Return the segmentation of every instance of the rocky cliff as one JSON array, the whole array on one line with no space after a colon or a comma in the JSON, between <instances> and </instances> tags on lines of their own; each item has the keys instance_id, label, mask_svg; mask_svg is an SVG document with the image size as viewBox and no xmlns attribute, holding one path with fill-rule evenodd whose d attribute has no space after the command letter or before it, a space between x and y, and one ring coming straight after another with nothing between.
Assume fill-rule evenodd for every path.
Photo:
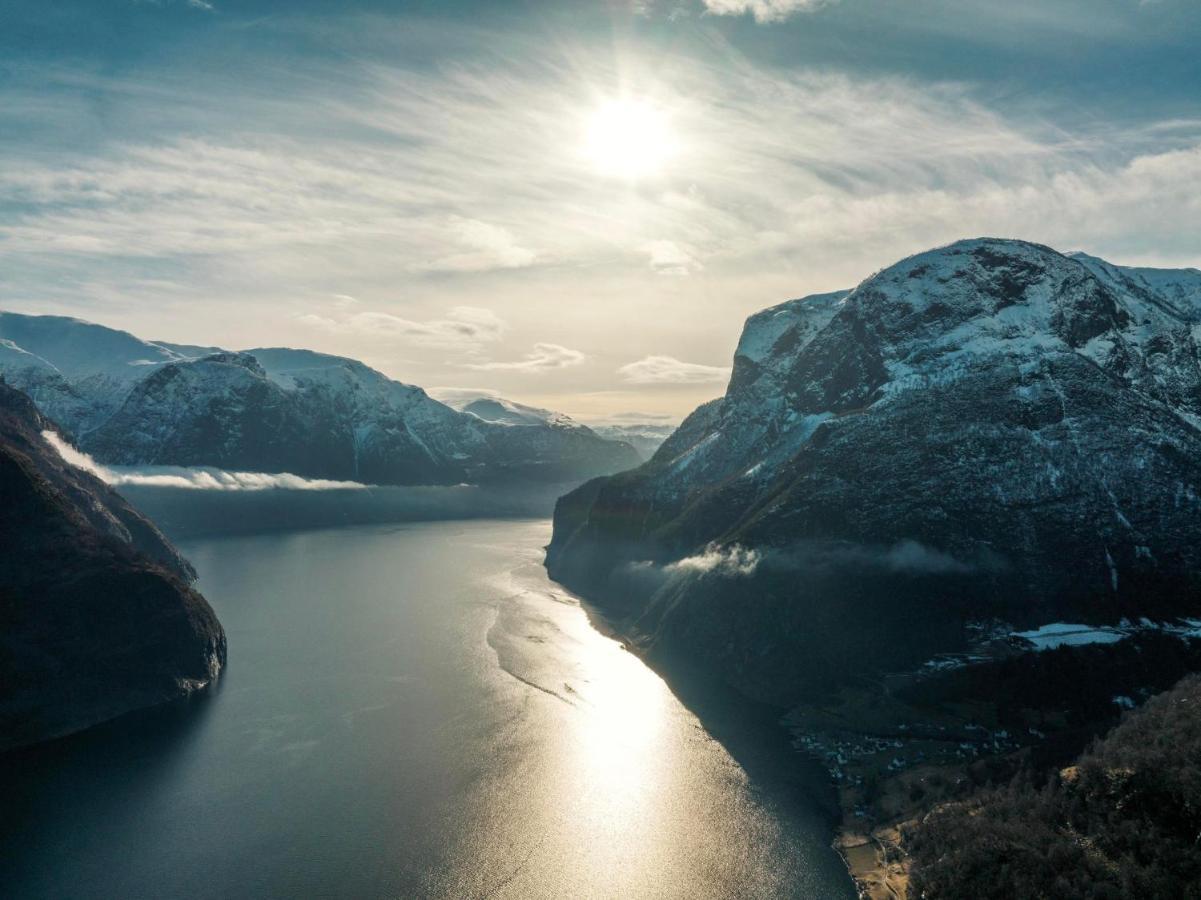
<instances>
[{"instance_id":1,"label":"rocky cliff","mask_svg":"<svg viewBox=\"0 0 1201 900\"><path fill-rule=\"evenodd\" d=\"M101 481L65 462L43 437L43 431L56 430L27 396L0 382L0 751L73 732L132 710L186 695L214 681L226 659L225 635L208 602L189 586L196 575L156 528Z\"/></svg>"}]
</instances>

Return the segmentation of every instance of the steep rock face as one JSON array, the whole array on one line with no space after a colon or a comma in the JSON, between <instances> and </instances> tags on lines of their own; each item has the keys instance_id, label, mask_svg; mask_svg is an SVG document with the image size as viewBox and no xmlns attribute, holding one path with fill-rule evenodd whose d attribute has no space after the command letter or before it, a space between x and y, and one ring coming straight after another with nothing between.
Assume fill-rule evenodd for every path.
<instances>
[{"instance_id":1,"label":"steep rock face","mask_svg":"<svg viewBox=\"0 0 1201 900\"><path fill-rule=\"evenodd\" d=\"M0 374L33 397L41 410L62 424L84 449L108 464L210 466L387 484L445 484L522 479L568 481L621 470L640 461L626 444L602 438L564 416L509 403L506 414L526 417L520 421L500 421L492 415L473 415L455 410L429 397L421 388L394 381L356 360L288 348L258 348L240 354L208 347L143 341L130 334L73 319L0 313Z\"/></svg>"},{"instance_id":2,"label":"steep rock face","mask_svg":"<svg viewBox=\"0 0 1201 900\"><path fill-rule=\"evenodd\" d=\"M41 434L55 428L25 395L0 382L0 746L2 750L69 733L136 709L188 694L216 679L226 655L225 634L205 599L189 587L195 573L155 527L102 482L63 461Z\"/></svg>"},{"instance_id":3,"label":"steep rock face","mask_svg":"<svg viewBox=\"0 0 1201 900\"><path fill-rule=\"evenodd\" d=\"M749 319L726 397L695 412L643 468L589 484L559 501L548 561L552 576L601 599L621 594L640 638L651 651L704 660L745 691L782 701L860 670L902 668L964 645L972 628L991 620L1034 626L1067 616L1084 622L1181 615L1201 610L1201 549L1192 537L1201 521L1201 441L1196 336L1197 296L1185 290L1165 295L1155 285L1189 283L1190 276L1141 280L1138 292L1048 248L1016 241L973 240L912 257L873 276L852 292L793 301Z\"/></svg>"}]
</instances>

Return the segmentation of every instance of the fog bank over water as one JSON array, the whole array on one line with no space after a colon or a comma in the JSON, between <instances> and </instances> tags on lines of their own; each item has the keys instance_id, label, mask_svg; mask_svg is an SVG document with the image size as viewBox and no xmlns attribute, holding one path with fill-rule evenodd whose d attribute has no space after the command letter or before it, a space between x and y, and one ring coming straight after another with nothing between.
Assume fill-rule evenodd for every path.
<instances>
[{"instance_id":1,"label":"fog bank over water","mask_svg":"<svg viewBox=\"0 0 1201 900\"><path fill-rule=\"evenodd\" d=\"M54 431L47 429L42 432L43 437L65 461L96 476L108 484L115 486L140 486L187 490L238 491L258 491L276 489L285 489L295 491L336 490L343 491L365 489L367 485L357 482L309 478L289 473L268 473L231 471L208 467L158 466L109 466L99 463L90 455L72 446Z\"/></svg>"}]
</instances>

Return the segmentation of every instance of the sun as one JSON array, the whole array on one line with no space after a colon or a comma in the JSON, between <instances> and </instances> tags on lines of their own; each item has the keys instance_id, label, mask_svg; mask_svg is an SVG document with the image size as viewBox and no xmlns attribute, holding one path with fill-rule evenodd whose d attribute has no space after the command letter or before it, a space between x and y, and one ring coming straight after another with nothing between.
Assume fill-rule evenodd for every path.
<instances>
[{"instance_id":1,"label":"sun","mask_svg":"<svg viewBox=\"0 0 1201 900\"><path fill-rule=\"evenodd\" d=\"M645 178L661 172L677 150L667 114L648 101L624 98L609 101L598 107L588 119L584 153L598 172L609 175L629 179Z\"/></svg>"}]
</instances>

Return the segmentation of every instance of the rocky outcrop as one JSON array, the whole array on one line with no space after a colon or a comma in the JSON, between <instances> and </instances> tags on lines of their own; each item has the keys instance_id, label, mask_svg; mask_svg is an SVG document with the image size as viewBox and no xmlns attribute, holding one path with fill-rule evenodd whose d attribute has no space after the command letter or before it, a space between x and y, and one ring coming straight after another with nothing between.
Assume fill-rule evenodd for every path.
<instances>
[{"instance_id":1,"label":"rocky outcrop","mask_svg":"<svg viewBox=\"0 0 1201 900\"><path fill-rule=\"evenodd\" d=\"M95 477L65 462L42 435L57 427L42 417L29 397L0 382L0 751L70 733L134 710L184 696L208 685L218 676L226 655L225 633L205 599L189 586L196 574L153 524Z\"/></svg>"},{"instance_id":2,"label":"rocky outcrop","mask_svg":"<svg viewBox=\"0 0 1201 900\"><path fill-rule=\"evenodd\" d=\"M988 239L965 241L907 259L869 278L854 290L792 301L750 318L740 342L727 395L695 412L646 466L590 483L559 501L547 564L553 576L622 614L647 652L702 662L754 697L786 702L865 670L897 670L964 647L985 621L1030 628L1057 620L1097 622L1181 616L1201 611L1201 548L1193 538L1201 521L1201 379L1195 324L1201 312L1201 272L1123 270L1028 243Z\"/></svg>"}]
</instances>

